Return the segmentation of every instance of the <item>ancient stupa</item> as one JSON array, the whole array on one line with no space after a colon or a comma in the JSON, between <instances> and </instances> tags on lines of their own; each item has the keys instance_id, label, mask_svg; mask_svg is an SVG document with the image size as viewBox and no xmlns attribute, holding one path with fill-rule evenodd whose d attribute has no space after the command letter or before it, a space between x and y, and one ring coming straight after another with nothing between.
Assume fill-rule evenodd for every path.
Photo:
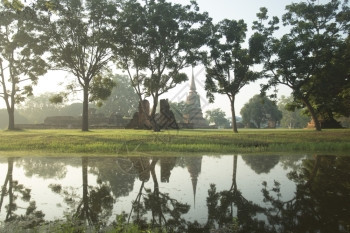
<instances>
[{"instance_id":1,"label":"ancient stupa","mask_svg":"<svg viewBox=\"0 0 350 233\"><path fill-rule=\"evenodd\" d=\"M187 97L186 103L187 107L187 114L184 115L184 122L193 126L193 128L207 128L209 127L208 123L203 117L202 109L201 108L200 97L196 90L195 79L194 80L193 67L192 70L192 74L190 87L190 91Z\"/></svg>"}]
</instances>

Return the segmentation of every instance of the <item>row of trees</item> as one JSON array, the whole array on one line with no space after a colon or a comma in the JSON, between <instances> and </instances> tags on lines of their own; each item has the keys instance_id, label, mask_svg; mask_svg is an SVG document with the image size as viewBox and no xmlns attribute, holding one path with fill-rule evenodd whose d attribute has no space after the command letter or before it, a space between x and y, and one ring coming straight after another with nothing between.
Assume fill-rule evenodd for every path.
<instances>
[{"instance_id":1,"label":"row of trees","mask_svg":"<svg viewBox=\"0 0 350 233\"><path fill-rule=\"evenodd\" d=\"M306 114L304 109L298 109L291 112L288 107L294 103L292 96L288 97L282 97L277 104L268 98L257 95L249 100L240 111L242 118L237 119L238 127L250 127L257 128L264 127L270 123L270 127L278 126L284 128L305 128L310 119ZM30 123L35 124L44 122L45 118L51 116L65 116L69 115L76 116L81 116L82 103L75 103L68 105L53 105L49 100L51 93L45 93L38 96L31 96L19 106L15 112L16 122L22 124ZM97 113L101 113L107 116L117 113L124 116L131 116L137 110L138 104L138 98L132 87L128 83L128 77L124 76L115 76L112 80L119 80L117 87L113 89L111 94L104 102L102 107L96 106L96 104L90 104L88 108L93 108L97 109ZM210 124L214 124L218 127L229 128L231 124L230 120L220 108L205 111L205 118ZM177 122L183 122L183 115L187 114L187 105L184 101L178 103L170 102L170 107L174 114ZM4 128L8 125L6 109L0 110L0 128ZM346 122L342 120L342 124L346 126Z\"/></svg>"},{"instance_id":2,"label":"row of trees","mask_svg":"<svg viewBox=\"0 0 350 233\"><path fill-rule=\"evenodd\" d=\"M240 112L241 116L241 119L237 120L237 126L249 128L255 128L268 127L273 128L277 127L288 128L305 128L310 119L305 112L306 109L300 109L290 110L289 106L294 104L292 96L288 97L282 97L277 104L272 100L265 96L255 95L244 105ZM206 119L211 123L215 123L216 126L228 128L231 123L226 117L225 112L218 108L216 109L206 111Z\"/></svg>"},{"instance_id":3,"label":"row of trees","mask_svg":"<svg viewBox=\"0 0 350 233\"><path fill-rule=\"evenodd\" d=\"M205 87L209 100L214 101L214 93L226 94L231 102L233 132L237 132L234 103L235 97L242 87L260 78L267 78L269 82L261 88L263 92L278 84L286 85L292 89L295 108L306 107L313 119L317 130L321 130L319 118L332 119L336 114L350 116L350 85L349 78L350 48L349 25L350 12L348 1L333 0L321 6L316 0L288 5L281 21L288 32L278 37L280 20L276 17L269 19L266 8L261 8L261 12L257 14L258 20L253 23L254 33L250 39L248 48L242 47L246 40L247 24L242 20L224 20L214 25L207 13L200 13L198 6L194 0L188 5L173 4L162 0L151 0L144 2L133 0L122 1L94 0L36 0L29 6L17 0L0 2L0 84L2 88L0 95L5 101L9 117L9 129L15 129L14 114L15 105L23 101L27 95L32 95L32 87L47 70L64 70L74 75L77 79L68 88L72 91L82 90L83 94L82 131L88 131L88 108L91 101L103 101L110 95L115 83L112 79L111 68L115 64L126 72L139 100L151 97L153 104L150 120L155 130L160 130L154 119L159 97L177 85L188 79L187 75L180 72L183 68L201 63L205 65L207 74ZM53 102L62 102L68 93L62 93L51 98ZM253 65L261 64L264 68L259 72L253 71Z\"/></svg>"}]
</instances>

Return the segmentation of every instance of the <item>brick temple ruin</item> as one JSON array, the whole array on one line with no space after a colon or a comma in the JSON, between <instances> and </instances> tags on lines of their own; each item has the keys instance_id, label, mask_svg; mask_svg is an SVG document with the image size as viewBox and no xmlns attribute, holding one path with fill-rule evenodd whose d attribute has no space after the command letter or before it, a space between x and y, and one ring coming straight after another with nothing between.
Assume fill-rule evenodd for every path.
<instances>
[{"instance_id":1,"label":"brick temple ruin","mask_svg":"<svg viewBox=\"0 0 350 233\"><path fill-rule=\"evenodd\" d=\"M201 108L200 97L196 90L195 80L194 78L193 69L192 71L192 75L191 79L190 90L186 100L187 110L188 114L184 114L184 123L187 124L191 125L191 128L209 128L209 124L208 123L203 117L202 109Z\"/></svg>"}]
</instances>

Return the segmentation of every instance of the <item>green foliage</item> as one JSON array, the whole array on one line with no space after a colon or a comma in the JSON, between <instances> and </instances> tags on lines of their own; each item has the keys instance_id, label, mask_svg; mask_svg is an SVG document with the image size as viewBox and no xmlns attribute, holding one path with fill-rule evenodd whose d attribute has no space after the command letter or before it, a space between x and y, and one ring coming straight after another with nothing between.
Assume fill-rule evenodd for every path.
<instances>
[{"instance_id":1,"label":"green foliage","mask_svg":"<svg viewBox=\"0 0 350 233\"><path fill-rule=\"evenodd\" d=\"M280 121L282 117L282 113L277 107L275 103L265 96L263 97L259 95L256 95L250 99L248 103L245 104L241 110L242 119L244 124L249 128L252 123L256 126L254 127L260 128L262 124L266 124L269 122L267 121L272 121L276 124Z\"/></svg>"},{"instance_id":2,"label":"green foliage","mask_svg":"<svg viewBox=\"0 0 350 233\"><path fill-rule=\"evenodd\" d=\"M133 87L141 99L151 96L153 100L153 105L151 114L151 118L154 118L159 98L163 94L188 79L187 75L181 72L182 69L191 65L199 60L200 53L200 48L206 43L209 30L209 26L210 19L206 13L200 13L197 6L194 1L189 5L184 6L161 0L154 0L148 1L144 4L135 0L131 0L123 3L118 23L116 42L118 46L115 51L116 57L119 66L127 71Z\"/></svg>"},{"instance_id":3,"label":"green foliage","mask_svg":"<svg viewBox=\"0 0 350 233\"><path fill-rule=\"evenodd\" d=\"M296 107L293 101L293 96L287 97L282 96L278 103L278 108L282 113L282 118L280 122L280 126L284 128L305 128L310 120L310 117L309 117L305 115L303 110L301 109L296 108Z\"/></svg>"},{"instance_id":4,"label":"green foliage","mask_svg":"<svg viewBox=\"0 0 350 233\"><path fill-rule=\"evenodd\" d=\"M225 127L225 128L229 127L230 123L226 118L226 116L225 112L218 108L216 109L206 111L206 115L205 118L211 123L215 123L216 126L221 127Z\"/></svg>"},{"instance_id":5,"label":"green foliage","mask_svg":"<svg viewBox=\"0 0 350 233\"><path fill-rule=\"evenodd\" d=\"M8 129L13 130L15 125L15 119L14 115L15 105L24 101L28 96L32 95L32 86L37 84L39 77L46 73L48 66L43 57L48 45L38 23L41 19L40 15L35 12L31 7L25 6L19 1L1 1L0 6L0 82L1 91L0 96L5 102L9 117L8 124Z\"/></svg>"},{"instance_id":6,"label":"green foliage","mask_svg":"<svg viewBox=\"0 0 350 233\"><path fill-rule=\"evenodd\" d=\"M105 100L111 95L112 91L112 90L116 85L116 83L112 78L108 77L102 77L99 73L93 80L90 87L90 98L89 100L90 102L95 101Z\"/></svg>"},{"instance_id":7,"label":"green foliage","mask_svg":"<svg viewBox=\"0 0 350 233\"><path fill-rule=\"evenodd\" d=\"M49 102L55 104L59 104L63 103L64 98L63 95L59 94L55 94L50 97L49 98Z\"/></svg>"},{"instance_id":8,"label":"green foliage","mask_svg":"<svg viewBox=\"0 0 350 233\"><path fill-rule=\"evenodd\" d=\"M110 95L107 99L102 102L102 106L97 110L102 113L104 113L107 117L114 113L120 114L124 116L132 116L137 110L139 101L138 97L133 88L130 84L128 77L124 75L116 75L111 79L117 84L112 90Z\"/></svg>"},{"instance_id":9,"label":"green foliage","mask_svg":"<svg viewBox=\"0 0 350 233\"><path fill-rule=\"evenodd\" d=\"M56 69L60 69L72 73L76 78L76 85L81 87L83 91L83 99L82 128L83 132L88 130L88 100L106 99L110 93L114 84L110 79L101 77L112 58L111 48L113 47L112 38L113 38L115 18L117 14L117 8L116 3L104 0L97 2L93 0L84 1L54 0L48 6L46 1L38 1L37 7L47 18L45 28L45 32L50 39L50 59L52 66Z\"/></svg>"},{"instance_id":10,"label":"green foliage","mask_svg":"<svg viewBox=\"0 0 350 233\"><path fill-rule=\"evenodd\" d=\"M251 67L254 63L254 61L250 55L249 50L242 48L242 44L245 40L246 36L247 26L242 19L238 21L226 19L213 26L213 30L212 35L208 44L210 48L210 56L204 61L207 73L206 77L205 88L210 102L214 102L214 93L224 94L228 96L231 104L231 109L233 122L232 123L234 132L238 132L236 124L234 103L236 94L240 91L242 87L259 78L258 73L252 71Z\"/></svg>"},{"instance_id":11,"label":"green foliage","mask_svg":"<svg viewBox=\"0 0 350 233\"><path fill-rule=\"evenodd\" d=\"M349 26L349 19L348 21L349 10L348 1L342 1L336 0L320 4L317 1L313 0L308 2L293 3L286 6L287 12L282 16L283 26L288 26L289 32L283 35L279 38L275 38L275 33L278 29L279 20L275 17L267 22L268 18L266 9L263 7L258 15L258 21L254 22L253 28L255 32L250 42L255 48L254 55L257 60L263 62L264 66L265 76L270 80L262 89L263 93L272 86L282 84L291 88L294 99L307 108L315 123L316 130L321 130L320 117L333 119L333 113L338 112L344 115L344 100L339 95L348 85L349 60L348 51L346 48Z\"/></svg>"}]
</instances>

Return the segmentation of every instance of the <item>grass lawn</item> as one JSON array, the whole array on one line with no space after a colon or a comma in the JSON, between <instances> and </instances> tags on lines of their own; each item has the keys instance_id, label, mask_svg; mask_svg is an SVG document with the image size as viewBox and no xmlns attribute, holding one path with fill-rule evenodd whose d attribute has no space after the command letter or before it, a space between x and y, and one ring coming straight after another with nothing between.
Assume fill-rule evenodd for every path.
<instances>
[{"instance_id":1,"label":"grass lawn","mask_svg":"<svg viewBox=\"0 0 350 233\"><path fill-rule=\"evenodd\" d=\"M79 130L56 130L34 130L12 131L0 131L0 156L47 155L71 156L84 154L85 155L136 155L160 155L164 156L168 155L205 154L235 154L262 153L266 154L271 153L275 154L280 153L310 153L344 155L350 155L350 129L326 130L319 132L311 130L285 130L279 129L271 130L255 130L241 129L237 135L230 130L173 130L157 132L142 130L110 129L112 130L92 130L88 132L83 132Z\"/></svg>"}]
</instances>

